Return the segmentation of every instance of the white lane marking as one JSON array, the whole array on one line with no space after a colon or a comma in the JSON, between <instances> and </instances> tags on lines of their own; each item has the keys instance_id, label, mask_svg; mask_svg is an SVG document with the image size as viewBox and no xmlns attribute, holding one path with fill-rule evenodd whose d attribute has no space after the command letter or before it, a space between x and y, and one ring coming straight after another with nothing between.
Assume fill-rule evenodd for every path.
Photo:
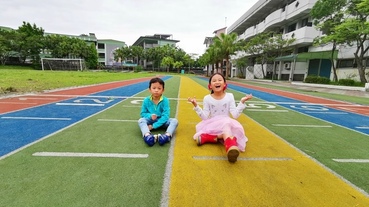
<instances>
[{"instance_id":1,"label":"white lane marking","mask_svg":"<svg viewBox=\"0 0 369 207\"><path fill-rule=\"evenodd\" d=\"M238 157L237 160L254 161L287 161L292 160L292 158L284 157L248 157L250 158L244 157ZM224 156L193 156L194 159L201 160L227 160L228 158Z\"/></svg>"},{"instance_id":2,"label":"white lane marking","mask_svg":"<svg viewBox=\"0 0 369 207\"><path fill-rule=\"evenodd\" d=\"M364 126L360 127L356 127L354 128L361 129L369 129L369 126Z\"/></svg>"},{"instance_id":3,"label":"white lane marking","mask_svg":"<svg viewBox=\"0 0 369 207\"><path fill-rule=\"evenodd\" d=\"M265 112L288 112L288 110L269 110L255 109L245 109L246 111L250 111Z\"/></svg>"},{"instance_id":4,"label":"white lane marking","mask_svg":"<svg viewBox=\"0 0 369 207\"><path fill-rule=\"evenodd\" d=\"M59 100L55 98L47 98L39 97L41 98L33 97L20 97L19 100Z\"/></svg>"},{"instance_id":5,"label":"white lane marking","mask_svg":"<svg viewBox=\"0 0 369 207\"><path fill-rule=\"evenodd\" d=\"M55 157L94 157L113 158L146 158L150 155L146 154L134 154L114 153L86 153L66 152L37 152L32 154L34 156L41 156L50 157L48 156Z\"/></svg>"},{"instance_id":6,"label":"white lane marking","mask_svg":"<svg viewBox=\"0 0 369 207\"><path fill-rule=\"evenodd\" d=\"M307 112L305 113L314 114L349 114L346 112Z\"/></svg>"},{"instance_id":7,"label":"white lane marking","mask_svg":"<svg viewBox=\"0 0 369 207\"><path fill-rule=\"evenodd\" d=\"M33 120L71 120L71 118L55 118L39 117L0 117L3 119L18 119Z\"/></svg>"},{"instance_id":8,"label":"white lane marking","mask_svg":"<svg viewBox=\"0 0 369 207\"><path fill-rule=\"evenodd\" d=\"M103 106L106 104L90 104L76 103L56 103L56 105L62 105L69 106L67 105L72 106Z\"/></svg>"},{"instance_id":9,"label":"white lane marking","mask_svg":"<svg viewBox=\"0 0 369 207\"><path fill-rule=\"evenodd\" d=\"M113 122L138 122L138 120L126 120L112 119L98 119L98 121L102 121Z\"/></svg>"},{"instance_id":10,"label":"white lane marking","mask_svg":"<svg viewBox=\"0 0 369 207\"><path fill-rule=\"evenodd\" d=\"M331 159L337 162L346 163L369 163L369 159Z\"/></svg>"},{"instance_id":11,"label":"white lane marking","mask_svg":"<svg viewBox=\"0 0 369 207\"><path fill-rule=\"evenodd\" d=\"M297 127L311 127L320 128L331 127L333 126L327 125L299 125L283 124L271 124L274 126L282 126Z\"/></svg>"}]
</instances>

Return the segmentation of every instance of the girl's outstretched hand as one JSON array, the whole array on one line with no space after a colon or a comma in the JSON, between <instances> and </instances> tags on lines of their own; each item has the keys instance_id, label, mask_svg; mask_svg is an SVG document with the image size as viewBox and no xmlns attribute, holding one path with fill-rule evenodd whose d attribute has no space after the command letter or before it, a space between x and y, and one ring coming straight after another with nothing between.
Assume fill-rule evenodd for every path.
<instances>
[{"instance_id":1,"label":"girl's outstretched hand","mask_svg":"<svg viewBox=\"0 0 369 207\"><path fill-rule=\"evenodd\" d=\"M248 94L242 98L241 99L241 103L243 103L248 100L252 98L253 97L252 94Z\"/></svg>"},{"instance_id":2,"label":"girl's outstretched hand","mask_svg":"<svg viewBox=\"0 0 369 207\"><path fill-rule=\"evenodd\" d=\"M190 102L195 106L193 107L197 107L197 104L196 97L188 97L188 101Z\"/></svg>"}]
</instances>

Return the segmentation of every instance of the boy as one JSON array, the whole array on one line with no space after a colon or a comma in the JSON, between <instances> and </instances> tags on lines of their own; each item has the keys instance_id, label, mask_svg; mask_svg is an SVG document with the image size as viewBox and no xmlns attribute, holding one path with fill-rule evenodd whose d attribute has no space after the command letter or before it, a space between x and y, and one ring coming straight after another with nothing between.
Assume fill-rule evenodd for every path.
<instances>
[{"instance_id":1,"label":"boy","mask_svg":"<svg viewBox=\"0 0 369 207\"><path fill-rule=\"evenodd\" d=\"M178 125L178 120L174 118L170 118L170 108L169 99L163 96L165 82L161 79L156 77L151 79L149 83L149 90L151 95L145 98L143 102L140 115L142 117L138 120L138 124L142 133L145 143L151 147L157 142L159 142L159 145L163 145L171 140L172 136ZM161 128L166 128L165 134L152 135L150 131Z\"/></svg>"}]
</instances>

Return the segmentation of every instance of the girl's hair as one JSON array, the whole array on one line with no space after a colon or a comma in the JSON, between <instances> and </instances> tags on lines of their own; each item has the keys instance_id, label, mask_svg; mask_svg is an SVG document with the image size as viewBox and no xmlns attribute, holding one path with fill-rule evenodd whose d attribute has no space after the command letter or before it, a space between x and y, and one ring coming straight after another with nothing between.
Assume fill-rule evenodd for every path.
<instances>
[{"instance_id":1,"label":"girl's hair","mask_svg":"<svg viewBox=\"0 0 369 207\"><path fill-rule=\"evenodd\" d=\"M211 82L212 78L216 75L220 75L223 79L225 84L226 82L226 80L224 75L220 73L217 72L217 73L212 74L209 79L209 89L210 87ZM211 94L215 93L213 92L215 91L211 90Z\"/></svg>"}]
</instances>

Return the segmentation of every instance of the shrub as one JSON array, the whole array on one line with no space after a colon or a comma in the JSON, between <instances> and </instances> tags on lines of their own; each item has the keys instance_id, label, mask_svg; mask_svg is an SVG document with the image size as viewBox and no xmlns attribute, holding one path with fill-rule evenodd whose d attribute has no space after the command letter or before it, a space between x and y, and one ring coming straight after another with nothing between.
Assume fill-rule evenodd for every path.
<instances>
[{"instance_id":1,"label":"shrub","mask_svg":"<svg viewBox=\"0 0 369 207\"><path fill-rule=\"evenodd\" d=\"M143 67L139 65L138 67L137 65L134 69L134 72L139 72L143 71Z\"/></svg>"},{"instance_id":2,"label":"shrub","mask_svg":"<svg viewBox=\"0 0 369 207\"><path fill-rule=\"evenodd\" d=\"M304 81L306 83L311 83L326 84L330 84L330 82L331 82L329 78L317 76L313 75L314 76L307 76Z\"/></svg>"},{"instance_id":3,"label":"shrub","mask_svg":"<svg viewBox=\"0 0 369 207\"><path fill-rule=\"evenodd\" d=\"M350 79L341 79L338 81L338 85L351 86L355 86L356 84L354 80Z\"/></svg>"}]
</instances>

